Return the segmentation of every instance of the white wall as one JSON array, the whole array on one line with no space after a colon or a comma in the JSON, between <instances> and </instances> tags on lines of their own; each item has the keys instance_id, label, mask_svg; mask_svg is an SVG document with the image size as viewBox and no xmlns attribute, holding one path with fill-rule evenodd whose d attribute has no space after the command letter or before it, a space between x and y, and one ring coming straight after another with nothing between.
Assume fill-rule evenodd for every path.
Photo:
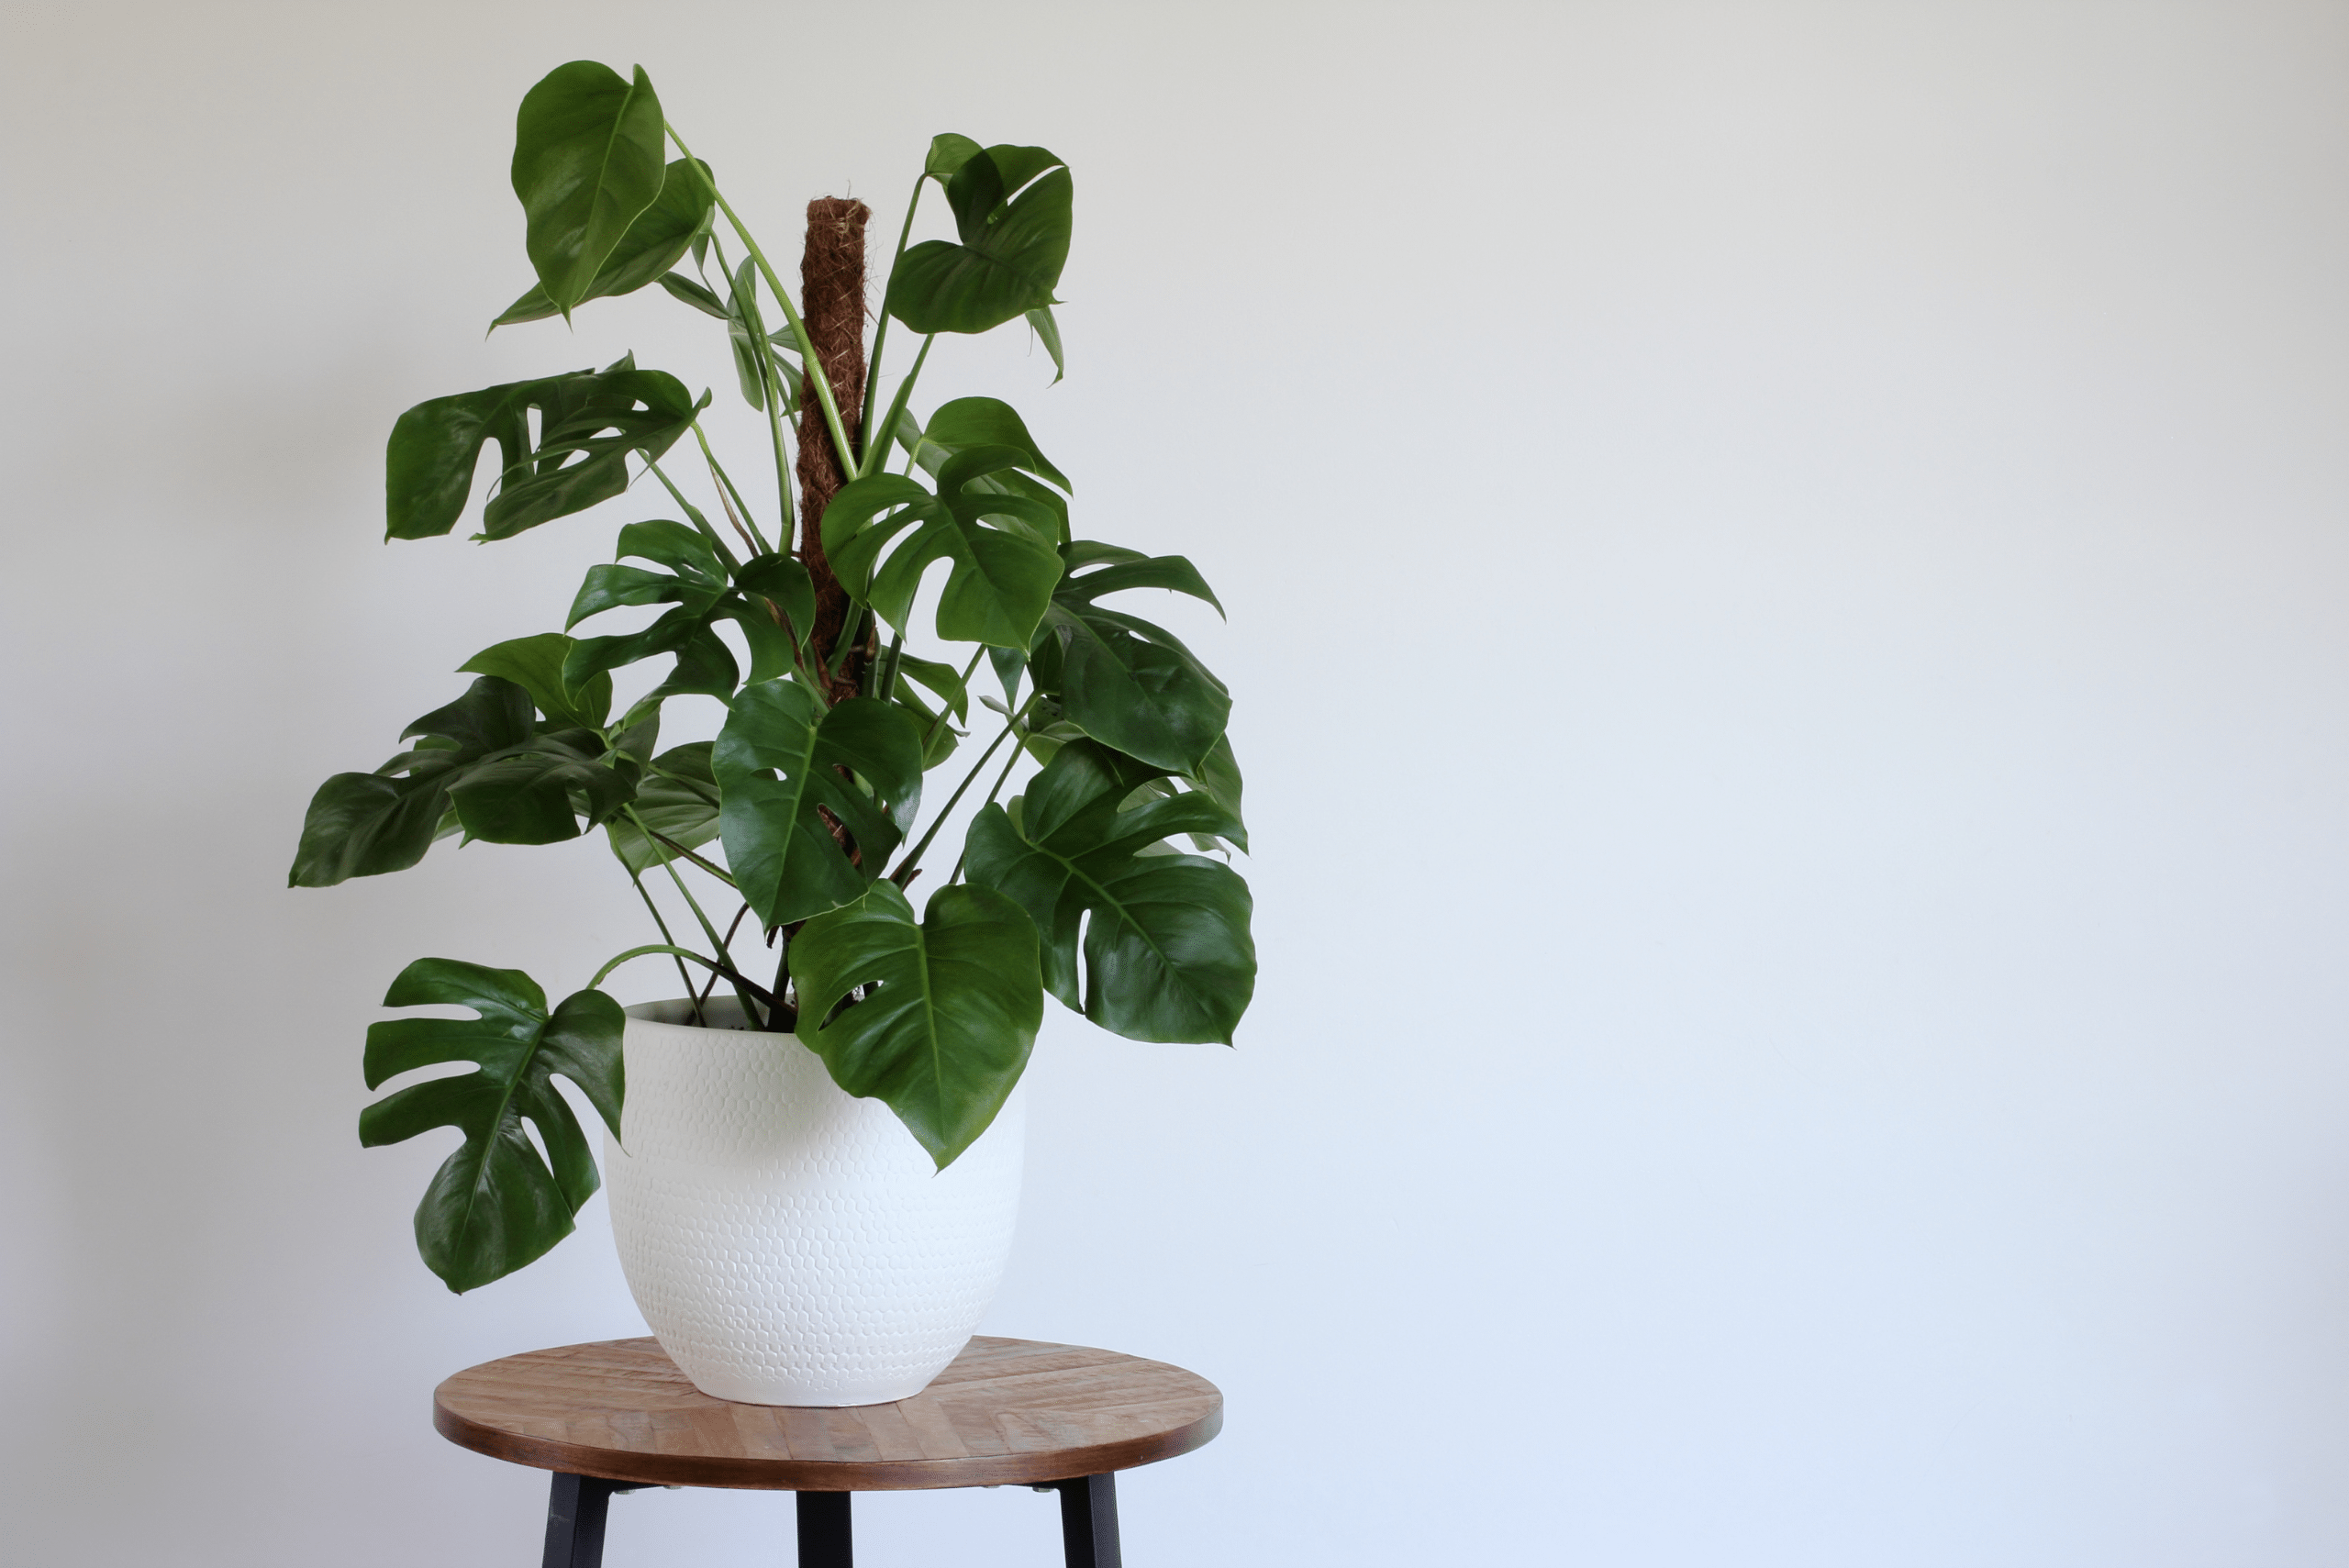
<instances>
[{"instance_id":1,"label":"white wall","mask_svg":"<svg viewBox=\"0 0 2349 1568\"><path fill-rule=\"evenodd\" d=\"M640 1331L601 1216L539 1267L459 1300L414 1260L406 1218L441 1147L358 1150L359 1039L391 973L424 952L523 966L562 989L643 933L596 851L445 850L407 875L298 894L280 885L306 795L329 771L372 765L476 647L551 626L623 509L497 547L378 543L383 436L421 397L638 350L731 396L715 338L657 298L479 339L481 323L528 282L504 166L518 95L562 59L644 62L677 121L770 236L811 195L853 189L891 222L932 131L1048 143L1074 163L1081 194L1061 387L1011 336L942 365L936 389L1003 391L1076 480L1088 530L1193 555L1233 612L1202 648L1238 691L1264 980L1238 1049L1138 1047L1055 1023L1040 1052L1030 1201L992 1331L1115 1346L1194 1366L1228 1391L1227 1435L1125 1485L1133 1562L2282 1568L2349 1557L2349 15L2334 5L1000 6L17 5L5 25L6 270L6 1075L0 1117L6 1556L29 1565L534 1562L541 1485L431 1434L427 1394L448 1371L526 1347ZM866 1505L867 1562L1051 1562L1049 1503L992 1491ZM616 1506L614 1566L781 1561L788 1505L766 1496L665 1493Z\"/></svg>"}]
</instances>

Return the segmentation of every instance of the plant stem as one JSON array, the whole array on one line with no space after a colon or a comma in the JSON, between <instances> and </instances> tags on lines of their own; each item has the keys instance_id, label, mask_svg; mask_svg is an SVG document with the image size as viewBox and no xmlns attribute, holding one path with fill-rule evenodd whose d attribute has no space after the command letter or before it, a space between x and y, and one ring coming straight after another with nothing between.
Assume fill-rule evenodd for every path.
<instances>
[{"instance_id":1,"label":"plant stem","mask_svg":"<svg viewBox=\"0 0 2349 1568\"><path fill-rule=\"evenodd\" d=\"M757 555L772 553L766 542L751 519L751 510L718 463L696 419L692 428L715 483L718 485L721 504L731 523ZM786 519L788 515L788 496L785 501Z\"/></svg>"},{"instance_id":2,"label":"plant stem","mask_svg":"<svg viewBox=\"0 0 2349 1568\"><path fill-rule=\"evenodd\" d=\"M763 398L773 448L781 515L788 520L792 510L789 460L785 448L782 405L784 390L772 360L773 350L767 339L763 317L756 305L754 289L739 301L752 338L754 360L765 395ZM786 520L783 548L789 550L791 524Z\"/></svg>"},{"instance_id":3,"label":"plant stem","mask_svg":"<svg viewBox=\"0 0 2349 1568\"><path fill-rule=\"evenodd\" d=\"M1024 746L1015 748L979 809L983 811L993 803L1008 780L1009 774L1024 751ZM951 886L958 883L963 873L967 856L968 844L966 837L964 849L958 856L946 885ZM1023 705L1021 712L1025 713L1027 706ZM1031 695L1030 704L1035 700Z\"/></svg>"},{"instance_id":4,"label":"plant stem","mask_svg":"<svg viewBox=\"0 0 2349 1568\"><path fill-rule=\"evenodd\" d=\"M711 544L730 573L739 565L729 548L703 514L687 500L656 462L647 465L699 530Z\"/></svg>"},{"instance_id":5,"label":"plant stem","mask_svg":"<svg viewBox=\"0 0 2349 1568\"><path fill-rule=\"evenodd\" d=\"M723 962L732 971L735 967L729 951L676 870L673 860L664 853L662 862ZM643 821L632 804L622 808L648 842L658 842L658 837ZM755 1026L760 1019L749 995L737 984L736 991L747 1020Z\"/></svg>"},{"instance_id":6,"label":"plant stem","mask_svg":"<svg viewBox=\"0 0 2349 1568\"><path fill-rule=\"evenodd\" d=\"M952 707L951 702L941 698L941 709L925 730L922 739L922 746L925 753L939 727L944 723ZM974 655L963 673L961 679L965 693L966 711L967 711L967 685L980 661L985 656L986 649L983 644Z\"/></svg>"},{"instance_id":7,"label":"plant stem","mask_svg":"<svg viewBox=\"0 0 2349 1568\"><path fill-rule=\"evenodd\" d=\"M675 947L674 939L658 907L642 884L639 873L623 862L624 868L629 870L631 882L642 899L667 945ZM683 959L672 954L690 1004L696 1027L707 1027L700 1003L696 997L694 984L685 967Z\"/></svg>"},{"instance_id":8,"label":"plant stem","mask_svg":"<svg viewBox=\"0 0 2349 1568\"><path fill-rule=\"evenodd\" d=\"M720 976L714 971L696 1001L695 1010L697 1019L701 1015L701 1004L707 1001ZM750 905L745 901L737 913L726 932L726 940L730 942L742 919L750 911ZM683 961L679 961L679 972L683 973Z\"/></svg>"},{"instance_id":9,"label":"plant stem","mask_svg":"<svg viewBox=\"0 0 2349 1568\"><path fill-rule=\"evenodd\" d=\"M1004 728L982 753L935 817L929 829L888 878L901 889L907 885L912 873L962 797L1002 742L1014 735L1028 705L1024 705L1019 711L1008 716Z\"/></svg>"},{"instance_id":10,"label":"plant stem","mask_svg":"<svg viewBox=\"0 0 2349 1568\"><path fill-rule=\"evenodd\" d=\"M844 473L854 473L857 469L852 443L846 429L836 395L821 360L815 350L805 326L780 279L755 239L711 179L712 197L745 246L782 306L800 349L805 373L813 386ZM664 121L664 129L685 157L690 160L695 156L672 125Z\"/></svg>"},{"instance_id":11,"label":"plant stem","mask_svg":"<svg viewBox=\"0 0 2349 1568\"><path fill-rule=\"evenodd\" d=\"M859 406L869 409L879 383L879 373L890 319L886 308L886 286L906 250L916 211L929 176L927 172L918 177L885 284L884 306L875 331L874 345L868 363L863 395ZM885 427L882 444L885 449L888 427ZM868 429L867 440L868 448L874 444ZM892 427L896 413L894 408L891 414ZM867 466L871 466L868 449Z\"/></svg>"},{"instance_id":12,"label":"plant stem","mask_svg":"<svg viewBox=\"0 0 2349 1568\"><path fill-rule=\"evenodd\" d=\"M902 655L905 634L901 628L894 636L882 662L875 685L874 695L885 700L893 700Z\"/></svg>"},{"instance_id":13,"label":"plant stem","mask_svg":"<svg viewBox=\"0 0 2349 1568\"><path fill-rule=\"evenodd\" d=\"M925 336L914 366L901 383L877 434L868 426L864 467L858 477L880 473L885 466L888 452L892 447L897 424L904 413L915 384L918 378L934 339L935 334Z\"/></svg>"}]
</instances>

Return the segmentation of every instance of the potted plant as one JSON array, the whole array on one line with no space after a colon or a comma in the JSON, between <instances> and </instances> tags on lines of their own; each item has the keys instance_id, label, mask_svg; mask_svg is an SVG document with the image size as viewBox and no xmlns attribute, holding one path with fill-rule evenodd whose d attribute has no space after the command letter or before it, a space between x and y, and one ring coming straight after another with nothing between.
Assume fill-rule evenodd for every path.
<instances>
[{"instance_id":1,"label":"potted plant","mask_svg":"<svg viewBox=\"0 0 2349 1568\"><path fill-rule=\"evenodd\" d=\"M414 866L439 840L544 845L599 832L659 938L618 955L556 1005L523 973L427 957L397 975L385 1006L462 1005L475 1018L404 1018L368 1031L367 1085L455 1062L473 1070L397 1087L360 1117L370 1147L453 1126L463 1140L431 1180L414 1227L424 1262L461 1293L524 1266L559 1241L601 1179L585 1135L554 1080L567 1077L605 1124L615 1232L632 1289L663 1346L708 1393L771 1404L861 1404L915 1392L962 1347L999 1277L1018 1195L1019 1084L1047 995L1134 1040L1229 1041L1253 988L1250 895L1228 852L1246 846L1224 685L1171 633L1104 601L1142 588L1217 600L1191 563L1082 539L1071 526L1073 486L1003 401L962 397L917 417L916 389L936 339L1025 321L1062 368L1054 292L1071 236L1071 172L1044 149L935 137L915 184L867 347L862 203L810 204L802 304L664 115L648 76L577 61L551 72L521 101L512 169L536 282L493 326L563 317L591 301L655 286L722 327L774 480L729 473L703 428L713 396L632 360L430 399L399 417L386 450L389 538L445 536L466 513L483 450L498 451L476 539L490 541L625 499L614 562L589 570L560 630L502 640L460 664L472 684L403 731L404 749L374 771L333 775L311 801L289 881L309 888ZM685 995L628 1010L598 987L618 964L659 955L676 964ZM662 747L663 716L689 702L723 709L715 740ZM953 234L910 244L918 204L935 183ZM893 389L882 380L893 324L914 341ZM633 631L581 626L629 606L659 612ZM965 824L950 861L941 828Z\"/></svg>"}]
</instances>

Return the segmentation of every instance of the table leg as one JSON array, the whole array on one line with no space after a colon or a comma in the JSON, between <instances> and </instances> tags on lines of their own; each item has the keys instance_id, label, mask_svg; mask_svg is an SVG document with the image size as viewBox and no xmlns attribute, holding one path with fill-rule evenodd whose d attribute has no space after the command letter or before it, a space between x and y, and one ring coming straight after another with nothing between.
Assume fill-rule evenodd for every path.
<instances>
[{"instance_id":1,"label":"table leg","mask_svg":"<svg viewBox=\"0 0 2349 1568\"><path fill-rule=\"evenodd\" d=\"M801 1492L796 1495L797 1568L852 1568L851 1494L845 1492Z\"/></svg>"},{"instance_id":2,"label":"table leg","mask_svg":"<svg viewBox=\"0 0 2349 1568\"><path fill-rule=\"evenodd\" d=\"M609 1501L614 1493L643 1489L636 1485L558 1472L551 1480L543 1568L600 1568Z\"/></svg>"},{"instance_id":3,"label":"table leg","mask_svg":"<svg viewBox=\"0 0 2349 1568\"><path fill-rule=\"evenodd\" d=\"M1106 1473L1056 1483L1060 1496L1066 1568L1122 1568L1113 1474Z\"/></svg>"}]
</instances>

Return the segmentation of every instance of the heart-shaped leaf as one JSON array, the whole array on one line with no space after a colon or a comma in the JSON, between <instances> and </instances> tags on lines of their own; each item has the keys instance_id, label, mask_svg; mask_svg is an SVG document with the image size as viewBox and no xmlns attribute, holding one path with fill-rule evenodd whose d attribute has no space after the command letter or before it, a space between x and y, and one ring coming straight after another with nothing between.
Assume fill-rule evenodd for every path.
<instances>
[{"instance_id":1,"label":"heart-shaped leaf","mask_svg":"<svg viewBox=\"0 0 2349 1568\"><path fill-rule=\"evenodd\" d=\"M919 922L902 891L885 880L854 903L810 919L790 943L789 964L798 996L798 1037L823 1059L834 1081L850 1095L884 1100L943 1169L986 1129L1019 1081L1042 1018L1035 926L1017 904L985 888L958 885L939 890ZM861 1000L841 1006L860 987L867 988Z\"/></svg>"},{"instance_id":2,"label":"heart-shaped leaf","mask_svg":"<svg viewBox=\"0 0 2349 1568\"><path fill-rule=\"evenodd\" d=\"M890 703L873 698L849 698L826 711L806 687L780 678L749 684L734 696L712 753L712 772L722 791L721 837L737 885L766 928L787 924L859 899L900 842L918 811L922 782L921 739L910 717Z\"/></svg>"},{"instance_id":3,"label":"heart-shaped leaf","mask_svg":"<svg viewBox=\"0 0 2349 1568\"><path fill-rule=\"evenodd\" d=\"M1069 171L1043 149L999 146L964 156L945 184L955 216L960 241L929 240L907 250L894 268L885 295L885 310L916 332L978 333L1052 304L1070 243L1073 184Z\"/></svg>"},{"instance_id":4,"label":"heart-shaped leaf","mask_svg":"<svg viewBox=\"0 0 2349 1568\"><path fill-rule=\"evenodd\" d=\"M457 1293L489 1283L534 1261L572 1231L575 1215L600 1183L584 1131L552 1081L561 1074L580 1087L615 1137L618 1137L624 1089L621 1041L626 1017L617 1002L598 990L581 990L549 1013L543 991L525 973L443 959L422 959L407 966L391 985L384 1005L395 1007L453 1004L474 1010L475 1019L415 1018L375 1023L368 1031L363 1069L370 1090L402 1073L451 1062L472 1062L474 1071L432 1079L397 1091L362 1109L358 1129L363 1147L396 1143L440 1127L458 1128L464 1142L436 1172L414 1218L417 1247L427 1265ZM542 1159L523 1124L534 1126L548 1156Z\"/></svg>"},{"instance_id":5,"label":"heart-shaped leaf","mask_svg":"<svg viewBox=\"0 0 2349 1568\"><path fill-rule=\"evenodd\" d=\"M1202 792L1156 795L1139 790L1165 773L1088 740L1064 744L1016 804L1017 815L995 805L983 809L969 830L966 865L974 884L995 888L1028 911L1041 936L1041 969L1046 987L1063 1003L1115 1033L1139 1040L1228 1042L1252 994L1256 962L1250 925L1252 904L1245 881L1220 861L1165 851L1162 840L1177 832L1233 837L1241 831L1236 817ZM1082 926L1083 986L1079 995L1079 943Z\"/></svg>"},{"instance_id":6,"label":"heart-shaped leaf","mask_svg":"<svg viewBox=\"0 0 2349 1568\"><path fill-rule=\"evenodd\" d=\"M588 296L592 283L640 215L654 203L664 184L664 122L657 96L640 65L629 81L597 61L575 61L558 67L531 88L519 106L511 183L526 214L526 250L549 301L563 314Z\"/></svg>"},{"instance_id":7,"label":"heart-shaped leaf","mask_svg":"<svg viewBox=\"0 0 2349 1568\"><path fill-rule=\"evenodd\" d=\"M682 258L698 235L706 232L714 210L714 184L706 167L683 159L669 163L658 197L634 219L574 305L596 298L624 295L656 281L666 281L666 271ZM492 328L545 318L562 313L541 283L521 296L492 323Z\"/></svg>"}]
</instances>

